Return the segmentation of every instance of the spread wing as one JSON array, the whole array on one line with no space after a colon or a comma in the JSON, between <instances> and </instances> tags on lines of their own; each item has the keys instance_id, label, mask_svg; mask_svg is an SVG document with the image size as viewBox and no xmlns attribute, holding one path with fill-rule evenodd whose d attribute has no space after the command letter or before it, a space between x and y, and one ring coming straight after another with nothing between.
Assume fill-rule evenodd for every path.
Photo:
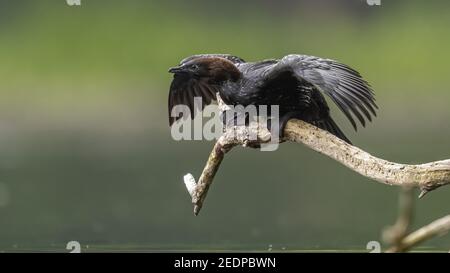
<instances>
[{"instance_id":1,"label":"spread wing","mask_svg":"<svg viewBox=\"0 0 450 273\"><path fill-rule=\"evenodd\" d=\"M195 112L203 110L204 107L216 100L216 95L220 87L209 83L205 80L192 78L181 74L175 74L172 82L170 88L168 101L169 119L169 124L170 126L177 120L181 118L188 118L181 116L172 116L172 110L177 105L186 105L189 109L191 118L195 117ZM245 62L244 60L236 56L224 54L202 54L200 55L194 55L184 59L181 61L180 65L199 57L218 57L225 58L236 64ZM197 105L193 103L195 97L202 97L202 103Z\"/></svg>"},{"instance_id":2,"label":"spread wing","mask_svg":"<svg viewBox=\"0 0 450 273\"><path fill-rule=\"evenodd\" d=\"M378 108L375 102L374 94L368 83L364 80L358 72L346 65L333 60L303 55L288 55L283 58L264 72L264 76L265 80L275 80L277 76L288 71L300 80L304 80L313 84L320 90L329 96L350 121L356 131L357 128L356 123L352 115L356 117L364 127L366 117L371 122L372 116L376 116L376 110Z\"/></svg>"}]
</instances>

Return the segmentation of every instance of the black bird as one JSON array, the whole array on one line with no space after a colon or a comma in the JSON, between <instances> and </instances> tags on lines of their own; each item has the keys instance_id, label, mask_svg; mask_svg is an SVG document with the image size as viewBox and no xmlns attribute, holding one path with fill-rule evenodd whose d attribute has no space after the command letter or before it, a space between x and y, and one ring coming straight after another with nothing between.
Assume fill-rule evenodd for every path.
<instances>
[{"instance_id":1,"label":"black bird","mask_svg":"<svg viewBox=\"0 0 450 273\"><path fill-rule=\"evenodd\" d=\"M377 107L372 89L358 72L346 65L333 60L304 55L288 55L280 59L270 59L257 62L247 62L236 56L225 54L202 54L188 57L182 60L179 66L169 69L174 75L169 94L169 121L170 127L179 117L170 116L173 107L178 104L187 105L194 114L194 97L202 96L205 105L215 101L217 91L225 103L229 105L269 105L279 105L280 125L281 134L288 119L295 118L303 120L328 131L345 141L351 143L330 116L330 111L323 94L327 94L349 120L356 131L355 116L364 127L366 122L365 118L371 121Z\"/></svg>"}]
</instances>

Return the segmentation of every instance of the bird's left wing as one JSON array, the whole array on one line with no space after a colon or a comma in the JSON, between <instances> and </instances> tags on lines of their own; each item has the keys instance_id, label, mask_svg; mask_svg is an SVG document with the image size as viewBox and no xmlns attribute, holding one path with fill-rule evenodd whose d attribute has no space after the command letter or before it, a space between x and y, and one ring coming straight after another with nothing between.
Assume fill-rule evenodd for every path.
<instances>
[{"instance_id":1,"label":"bird's left wing","mask_svg":"<svg viewBox=\"0 0 450 273\"><path fill-rule=\"evenodd\" d=\"M365 121L364 116L371 122L371 115L376 116L375 109L378 108L375 102L374 94L368 83L364 80L358 72L346 65L333 60L304 55L288 55L283 58L277 63L271 66L265 71L263 76L266 81L274 80L282 73L290 72L300 80L304 80L313 84L320 90L329 96L346 116L356 130L356 124L350 112L357 117L363 126L365 126Z\"/></svg>"},{"instance_id":2,"label":"bird's left wing","mask_svg":"<svg viewBox=\"0 0 450 273\"><path fill-rule=\"evenodd\" d=\"M169 124L170 126L177 120L181 118L188 118L186 117L173 115L172 111L176 105L183 105L187 106L190 112L190 117L194 118L196 111L201 110L207 105L216 100L216 95L219 91L220 87L209 83L205 80L200 79L196 79L182 75L175 74L172 82L170 88L168 101L169 119ZM200 54L188 57L182 60L179 65L182 65L196 58L209 57L218 57L227 59L235 64L244 63L244 60L236 56L225 54ZM196 105L194 98L197 97L201 97L201 104Z\"/></svg>"}]
</instances>

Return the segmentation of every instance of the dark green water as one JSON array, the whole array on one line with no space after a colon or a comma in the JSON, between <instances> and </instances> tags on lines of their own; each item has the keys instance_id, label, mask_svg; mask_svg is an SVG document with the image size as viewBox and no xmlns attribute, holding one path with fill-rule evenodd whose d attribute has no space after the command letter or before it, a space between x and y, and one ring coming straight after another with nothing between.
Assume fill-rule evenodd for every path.
<instances>
[{"instance_id":1,"label":"dark green water","mask_svg":"<svg viewBox=\"0 0 450 273\"><path fill-rule=\"evenodd\" d=\"M382 229L396 220L398 188L379 184L362 177L333 161L298 144L285 143L275 152L262 152L238 147L228 154L215 179L201 214L197 218L193 215L189 197L182 181L182 176L189 172L198 177L212 146L211 142L174 142L166 132L147 132L145 124L142 131L134 134L116 133L105 134L96 130L54 130L50 137L47 130L13 136L3 141L0 157L0 186L1 220L0 248L9 251L44 250L60 250L68 241L77 240L84 246L90 245L89 251L167 251L172 249L187 250L244 250L265 251L269 249L290 251L339 249L365 251L367 242L380 239ZM363 148L389 160L416 163L446 158L449 150L448 129L433 131L431 142L426 141L431 136L410 128L399 130L392 129L389 134L381 134L372 126L358 136L353 135L354 142ZM447 213L449 188L441 188L416 203L415 227L419 227ZM430 240L425 246L444 251L450 247L449 236ZM386 126L379 122L378 127Z\"/></svg>"}]
</instances>

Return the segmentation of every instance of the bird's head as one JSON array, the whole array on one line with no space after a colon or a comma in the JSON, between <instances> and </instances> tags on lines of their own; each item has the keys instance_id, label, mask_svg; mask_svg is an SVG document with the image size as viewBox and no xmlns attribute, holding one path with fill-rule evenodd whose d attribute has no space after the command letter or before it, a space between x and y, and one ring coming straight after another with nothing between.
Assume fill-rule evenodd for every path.
<instances>
[{"instance_id":1,"label":"bird's head","mask_svg":"<svg viewBox=\"0 0 450 273\"><path fill-rule=\"evenodd\" d=\"M169 69L169 72L181 76L198 79L205 80L211 84L220 84L226 81L237 81L241 77L241 73L233 63L229 60L225 58L219 57L204 56L202 57L193 56L187 58L182 61L179 66L175 67Z\"/></svg>"}]
</instances>

